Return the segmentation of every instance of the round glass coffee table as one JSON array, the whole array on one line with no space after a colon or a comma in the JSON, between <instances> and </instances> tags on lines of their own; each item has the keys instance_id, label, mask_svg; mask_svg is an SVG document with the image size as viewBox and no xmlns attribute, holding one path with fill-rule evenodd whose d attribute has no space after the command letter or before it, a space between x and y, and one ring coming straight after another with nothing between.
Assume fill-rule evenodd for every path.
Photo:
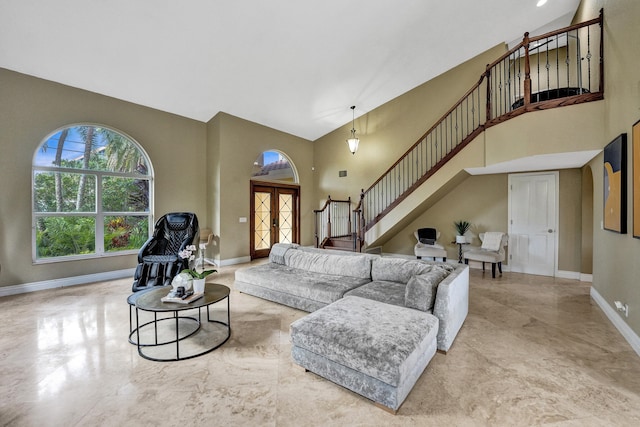
<instances>
[{"instance_id":1,"label":"round glass coffee table","mask_svg":"<svg viewBox=\"0 0 640 427\"><path fill-rule=\"evenodd\" d=\"M186 304L171 302L162 302L161 298L166 296L170 288L164 287L144 293L135 300L136 315L136 343L139 355L147 359L157 361L175 361L188 359L208 353L223 345L229 338L231 334L229 300L230 289L226 286L214 283L207 283L205 287L204 296L190 303ZM211 306L226 299L226 320L214 320L210 310ZM154 313L154 320L140 324L140 311L150 312ZM173 317L166 317L158 318L158 313L173 313ZM206 307L206 323L202 319L202 311Z\"/></svg>"}]
</instances>

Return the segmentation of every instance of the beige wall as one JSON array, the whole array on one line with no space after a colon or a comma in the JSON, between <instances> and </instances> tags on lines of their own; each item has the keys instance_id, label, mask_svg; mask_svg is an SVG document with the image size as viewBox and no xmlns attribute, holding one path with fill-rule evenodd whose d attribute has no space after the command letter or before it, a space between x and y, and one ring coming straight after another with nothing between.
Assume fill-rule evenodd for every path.
<instances>
[{"instance_id":1,"label":"beige wall","mask_svg":"<svg viewBox=\"0 0 640 427\"><path fill-rule=\"evenodd\" d=\"M31 215L31 168L34 153L45 137L55 130L66 125L86 122L106 125L129 135L141 145L150 157L154 169L155 211L157 217L166 212L180 210L194 211L201 218L205 217L206 205L204 199L197 197L205 192L201 173L205 169L204 146L206 126L202 123L78 89L0 69L0 210L0 286L12 285L131 268L137 264L135 256L111 256L97 259L33 265L31 251L32 220Z\"/></svg>"},{"instance_id":2,"label":"beige wall","mask_svg":"<svg viewBox=\"0 0 640 427\"><path fill-rule=\"evenodd\" d=\"M578 169L569 169L565 170L561 170L559 176L559 200L558 209L559 213L558 236L558 270L572 272L582 272L581 260L582 234L582 172Z\"/></svg>"},{"instance_id":3,"label":"beige wall","mask_svg":"<svg viewBox=\"0 0 640 427\"><path fill-rule=\"evenodd\" d=\"M333 199L345 199L350 196L354 200L358 200L360 189L367 188L426 132L428 128L432 125L477 82L487 65L505 52L505 45L499 45L444 74L400 96L356 119L355 127L361 143L356 154L351 156L346 143L351 127L351 113L345 105L345 125L326 135L314 142L314 162L316 170L315 181L316 206L320 206L329 194ZM347 170L347 177L340 178L337 173L342 170Z\"/></svg>"},{"instance_id":4,"label":"beige wall","mask_svg":"<svg viewBox=\"0 0 640 427\"><path fill-rule=\"evenodd\" d=\"M211 206L212 218L219 218L219 225L213 231L220 238L219 259L223 262L249 257L250 252L250 179L254 162L263 151L276 150L285 154L294 164L299 177L301 214L301 244L311 245L313 241L312 215L313 187L313 176L312 165L313 145L310 141L220 112L208 125L210 132L207 149L212 150L212 162L217 171L213 173L219 180L215 188L219 195L219 203ZM246 223L239 223L240 216L248 219Z\"/></svg>"},{"instance_id":5,"label":"beige wall","mask_svg":"<svg viewBox=\"0 0 640 427\"><path fill-rule=\"evenodd\" d=\"M457 259L457 245L451 244L455 239L454 221L466 220L472 223L472 227L468 234L472 239L471 244L479 245L478 233L490 230L507 230L507 175L503 174L491 175L470 176L459 185L448 193L405 228L399 232L383 246L384 252L400 253L413 255L413 248L416 242L413 232L422 227L433 227L439 230L441 234L439 241L447 250L448 258Z\"/></svg>"},{"instance_id":6,"label":"beige wall","mask_svg":"<svg viewBox=\"0 0 640 427\"><path fill-rule=\"evenodd\" d=\"M478 234L487 231L501 231L508 232L508 174L485 175L471 176L424 212L410 224L383 245L384 251L413 255L413 248L416 242L412 232L421 227L435 227L441 232L440 243L444 245L448 253L448 258L457 259L458 246L452 243L455 239L454 221L466 220L472 223L471 231L467 234L473 245L481 245ZM581 271L581 171L578 169L560 170L559 179L559 190L558 269L573 272Z\"/></svg>"},{"instance_id":7,"label":"beige wall","mask_svg":"<svg viewBox=\"0 0 640 427\"><path fill-rule=\"evenodd\" d=\"M278 150L287 155L297 168L301 190L301 236L303 244L312 244L313 235L311 205L313 199L312 142L222 113L217 115L207 124L63 85L0 69L0 130L1 149L0 170L0 286L4 286L132 268L137 264L135 255L110 256L97 259L33 265L31 258L31 166L34 152L47 135L65 125L87 122L106 125L129 135L139 143L150 157L154 173L154 210L156 218L169 211L194 211L198 216L201 228L213 228L216 238L207 255L223 262L249 256L249 222L239 224L239 217L249 217L249 181L253 163L260 153L267 150Z\"/></svg>"},{"instance_id":8,"label":"beige wall","mask_svg":"<svg viewBox=\"0 0 640 427\"><path fill-rule=\"evenodd\" d=\"M602 147L622 133L626 132L631 145L631 127L640 117L640 56L635 54L640 46L640 33L637 22L640 16L640 3L636 0L583 0L575 19L581 20L596 16L600 8L604 8L605 52L605 105ZM602 153L589 164L593 174L593 286L612 306L615 299L630 305L629 316L625 320L635 333L640 335L640 264L640 240L632 238L632 202L630 197L632 188L631 173L631 149L629 148L628 165L628 195L627 226L629 233L622 235L602 229L603 159Z\"/></svg>"}]
</instances>

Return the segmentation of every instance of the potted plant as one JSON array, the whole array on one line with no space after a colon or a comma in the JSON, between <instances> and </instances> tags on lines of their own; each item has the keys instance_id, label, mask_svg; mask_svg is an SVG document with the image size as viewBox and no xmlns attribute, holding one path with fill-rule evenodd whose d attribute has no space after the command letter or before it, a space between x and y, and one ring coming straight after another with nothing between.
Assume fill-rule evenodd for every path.
<instances>
[{"instance_id":1,"label":"potted plant","mask_svg":"<svg viewBox=\"0 0 640 427\"><path fill-rule=\"evenodd\" d=\"M183 269L178 276L188 275L191 278L195 294L196 293L203 293L205 285L205 278L210 274L217 272L218 271L214 269L208 270L204 270L204 262L202 265L203 271L199 272L194 268ZM179 252L179 256L184 259L187 259L189 263L195 259L195 255L193 253L196 249L195 245L188 245L183 251ZM201 254L201 258L205 247L204 244L200 244Z\"/></svg>"},{"instance_id":2,"label":"potted plant","mask_svg":"<svg viewBox=\"0 0 640 427\"><path fill-rule=\"evenodd\" d=\"M471 227L471 223L467 221L459 220L461 221L455 221L454 224L456 231L457 235L456 236L456 243L466 243L466 239L465 234L470 228Z\"/></svg>"}]
</instances>

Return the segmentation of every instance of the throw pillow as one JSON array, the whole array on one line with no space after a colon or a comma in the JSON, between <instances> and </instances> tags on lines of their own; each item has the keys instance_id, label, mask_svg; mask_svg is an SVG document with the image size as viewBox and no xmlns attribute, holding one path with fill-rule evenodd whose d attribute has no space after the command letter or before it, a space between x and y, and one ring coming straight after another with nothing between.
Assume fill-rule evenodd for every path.
<instances>
[{"instance_id":1,"label":"throw pillow","mask_svg":"<svg viewBox=\"0 0 640 427\"><path fill-rule=\"evenodd\" d=\"M438 285L449 273L443 269L434 269L426 273L414 276L407 283L405 294L405 306L423 311L428 311L432 309L434 305Z\"/></svg>"},{"instance_id":2,"label":"throw pillow","mask_svg":"<svg viewBox=\"0 0 640 427\"><path fill-rule=\"evenodd\" d=\"M391 281L406 284L412 276L421 274L431 270L434 264L425 262L420 260L415 260L390 257L382 257L373 260L371 272L371 279L374 281Z\"/></svg>"}]
</instances>

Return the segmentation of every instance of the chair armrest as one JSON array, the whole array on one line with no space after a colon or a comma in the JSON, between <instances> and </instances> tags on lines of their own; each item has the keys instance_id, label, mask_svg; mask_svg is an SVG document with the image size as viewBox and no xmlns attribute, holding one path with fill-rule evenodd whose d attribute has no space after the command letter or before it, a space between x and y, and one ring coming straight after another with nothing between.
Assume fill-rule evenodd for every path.
<instances>
[{"instance_id":1,"label":"chair armrest","mask_svg":"<svg viewBox=\"0 0 640 427\"><path fill-rule=\"evenodd\" d=\"M152 236L143 244L138 253L138 262L142 264L144 256L146 256L154 253L154 249L156 248L158 244L158 239L154 236Z\"/></svg>"}]
</instances>

